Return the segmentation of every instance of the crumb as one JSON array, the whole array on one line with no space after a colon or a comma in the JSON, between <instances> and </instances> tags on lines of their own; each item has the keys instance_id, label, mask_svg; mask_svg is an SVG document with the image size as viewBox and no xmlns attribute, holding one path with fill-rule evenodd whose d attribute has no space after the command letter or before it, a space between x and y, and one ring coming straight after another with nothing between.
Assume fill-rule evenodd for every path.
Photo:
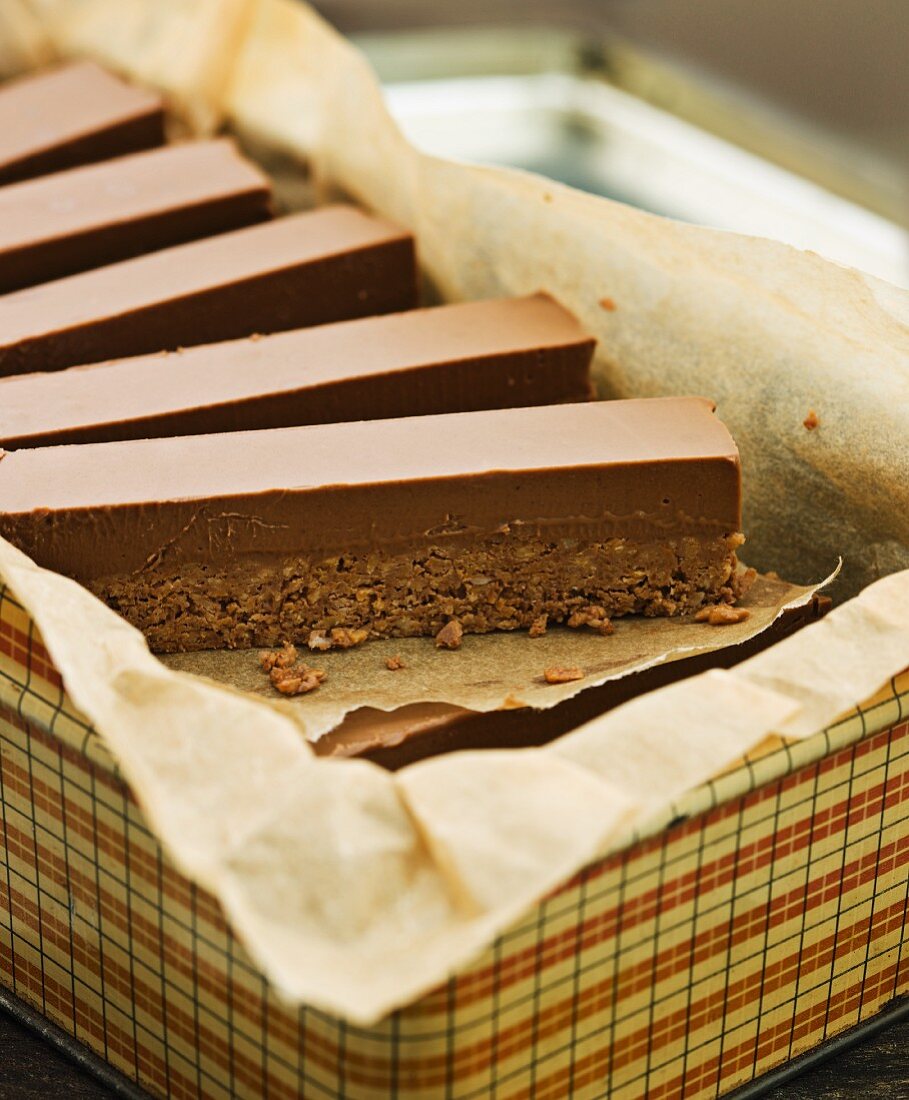
<instances>
[{"instance_id":1,"label":"crumb","mask_svg":"<svg viewBox=\"0 0 909 1100\"><path fill-rule=\"evenodd\" d=\"M553 203L553 195L546 191L543 195L543 201L546 203Z\"/></svg>"},{"instance_id":2,"label":"crumb","mask_svg":"<svg viewBox=\"0 0 909 1100\"><path fill-rule=\"evenodd\" d=\"M282 694L291 696L308 693L314 691L326 680L327 674L322 670L311 668L305 665L297 665L291 668L273 667L270 672L270 679L276 690Z\"/></svg>"},{"instance_id":3,"label":"crumb","mask_svg":"<svg viewBox=\"0 0 909 1100\"><path fill-rule=\"evenodd\" d=\"M278 651L268 651L260 655L260 665L264 671L269 672L274 668L285 669L293 665L297 659L297 648L289 642L285 642L282 649Z\"/></svg>"},{"instance_id":4,"label":"crumb","mask_svg":"<svg viewBox=\"0 0 909 1100\"><path fill-rule=\"evenodd\" d=\"M249 334L249 340L253 342L257 342L262 338L262 334L257 332Z\"/></svg>"},{"instance_id":5,"label":"crumb","mask_svg":"<svg viewBox=\"0 0 909 1100\"><path fill-rule=\"evenodd\" d=\"M615 311L617 307L615 301L610 297L603 297L598 302L599 306L603 309L610 312Z\"/></svg>"},{"instance_id":6,"label":"crumb","mask_svg":"<svg viewBox=\"0 0 909 1100\"><path fill-rule=\"evenodd\" d=\"M267 673L272 684L277 691L285 695L296 695L308 693L319 687L325 680L327 674L322 670L312 668L298 661L298 652L295 646L289 642L285 642L281 650L264 652L260 656L260 666Z\"/></svg>"},{"instance_id":7,"label":"crumb","mask_svg":"<svg viewBox=\"0 0 909 1100\"><path fill-rule=\"evenodd\" d=\"M695 615L695 622L705 622L712 626L733 625L747 620L750 616L750 611L745 608L731 606L727 604L721 604L700 609Z\"/></svg>"},{"instance_id":8,"label":"crumb","mask_svg":"<svg viewBox=\"0 0 909 1100\"><path fill-rule=\"evenodd\" d=\"M435 644L437 648L456 649L460 647L463 635L463 629L457 620L451 620L435 635Z\"/></svg>"},{"instance_id":9,"label":"crumb","mask_svg":"<svg viewBox=\"0 0 909 1100\"><path fill-rule=\"evenodd\" d=\"M583 609L573 612L567 620L567 627L574 629L587 627L605 636L613 633L614 629L603 607L598 605L591 605Z\"/></svg>"},{"instance_id":10,"label":"crumb","mask_svg":"<svg viewBox=\"0 0 909 1100\"><path fill-rule=\"evenodd\" d=\"M174 350L176 354L181 355L183 354L184 350L185 350L183 346L177 346Z\"/></svg>"},{"instance_id":11,"label":"crumb","mask_svg":"<svg viewBox=\"0 0 909 1100\"><path fill-rule=\"evenodd\" d=\"M818 415L814 409L809 409L808 413L803 422L803 425L807 430L812 431L819 427L820 421Z\"/></svg>"},{"instance_id":12,"label":"crumb","mask_svg":"<svg viewBox=\"0 0 909 1100\"><path fill-rule=\"evenodd\" d=\"M312 650L323 651L329 650L333 647L333 643L331 639L325 631L312 630L309 635L307 641L308 648Z\"/></svg>"},{"instance_id":13,"label":"crumb","mask_svg":"<svg viewBox=\"0 0 909 1100\"><path fill-rule=\"evenodd\" d=\"M405 663L401 657L397 655L386 658L385 663L386 668L391 671L396 671L406 667Z\"/></svg>"},{"instance_id":14,"label":"crumb","mask_svg":"<svg viewBox=\"0 0 909 1100\"><path fill-rule=\"evenodd\" d=\"M532 620L528 633L530 638L537 638L542 637L546 633L548 622L548 617L545 613Z\"/></svg>"},{"instance_id":15,"label":"crumb","mask_svg":"<svg viewBox=\"0 0 909 1100\"><path fill-rule=\"evenodd\" d=\"M779 582L781 579L780 575L775 571L771 570L764 573L764 577L767 579Z\"/></svg>"},{"instance_id":16,"label":"crumb","mask_svg":"<svg viewBox=\"0 0 909 1100\"><path fill-rule=\"evenodd\" d=\"M544 680L549 684L560 684L567 683L579 680L584 677L584 673L582 669L574 667L570 668L565 668L553 666L545 669L543 673Z\"/></svg>"},{"instance_id":17,"label":"crumb","mask_svg":"<svg viewBox=\"0 0 909 1100\"><path fill-rule=\"evenodd\" d=\"M758 575L756 569L752 568L748 568L743 572L738 579L739 585L739 592L740 596L746 595L756 582Z\"/></svg>"},{"instance_id":18,"label":"crumb","mask_svg":"<svg viewBox=\"0 0 909 1100\"><path fill-rule=\"evenodd\" d=\"M332 629L330 633L330 645L345 649L356 646L367 640L368 636L368 630L361 628L351 629L344 627L338 627Z\"/></svg>"}]
</instances>

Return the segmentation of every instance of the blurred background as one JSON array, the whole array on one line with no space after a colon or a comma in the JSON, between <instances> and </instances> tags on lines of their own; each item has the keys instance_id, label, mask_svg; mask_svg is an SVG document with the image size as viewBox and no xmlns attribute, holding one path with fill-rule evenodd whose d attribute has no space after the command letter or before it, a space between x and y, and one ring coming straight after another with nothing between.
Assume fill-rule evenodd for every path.
<instances>
[{"instance_id":1,"label":"blurred background","mask_svg":"<svg viewBox=\"0 0 909 1100\"><path fill-rule=\"evenodd\" d=\"M383 80L391 108L410 137L428 151L458 158L519 166L660 213L702 224L774 237L909 286L909 0L316 0L316 8L366 50Z\"/></svg>"}]
</instances>

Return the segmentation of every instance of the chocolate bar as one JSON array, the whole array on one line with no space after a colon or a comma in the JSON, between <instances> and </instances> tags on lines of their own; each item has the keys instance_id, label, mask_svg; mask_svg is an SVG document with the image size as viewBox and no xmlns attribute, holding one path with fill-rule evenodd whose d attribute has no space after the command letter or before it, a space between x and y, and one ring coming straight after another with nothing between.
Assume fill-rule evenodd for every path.
<instances>
[{"instance_id":1,"label":"chocolate bar","mask_svg":"<svg viewBox=\"0 0 909 1100\"><path fill-rule=\"evenodd\" d=\"M730 668L823 617L831 607L830 597L814 596L805 606L785 609L774 623L747 641L651 667L582 691L570 699L542 711L526 707L482 713L443 703L415 703L387 712L364 706L348 715L339 726L311 744L317 755L338 758L362 758L392 770L450 751L521 748L543 745L639 695L714 668Z\"/></svg>"},{"instance_id":2,"label":"chocolate bar","mask_svg":"<svg viewBox=\"0 0 909 1100\"><path fill-rule=\"evenodd\" d=\"M13 81L0 87L0 185L147 149L164 143L164 105L159 95L127 84L92 62L82 61Z\"/></svg>"},{"instance_id":3,"label":"chocolate bar","mask_svg":"<svg viewBox=\"0 0 909 1100\"><path fill-rule=\"evenodd\" d=\"M155 149L47 176L0 189L0 294L59 278L152 251L259 222L270 217L270 184L260 171L238 154L232 142L224 140L191 142Z\"/></svg>"},{"instance_id":4,"label":"chocolate bar","mask_svg":"<svg viewBox=\"0 0 909 1100\"><path fill-rule=\"evenodd\" d=\"M264 337L189 348L179 355L153 355L0 380L0 447L15 448L230 431L586 400L591 396L589 369L594 343L568 312L544 294L531 297L452 305L355 320Z\"/></svg>"},{"instance_id":5,"label":"chocolate bar","mask_svg":"<svg viewBox=\"0 0 909 1100\"><path fill-rule=\"evenodd\" d=\"M411 235L354 207L337 204L155 252L0 297L0 376L63 369L69 366L329 322L415 307L417 294L414 247Z\"/></svg>"},{"instance_id":6,"label":"chocolate bar","mask_svg":"<svg viewBox=\"0 0 909 1100\"><path fill-rule=\"evenodd\" d=\"M143 631L153 648L162 651L275 645L339 627L365 631L377 638L530 628L542 621L603 627L611 617L629 614L674 615L737 598L736 549L740 544L740 467L737 449L706 398L667 398L559 405L189 437L50 447L6 453L0 461L0 533L43 565L77 579Z\"/></svg>"}]
</instances>

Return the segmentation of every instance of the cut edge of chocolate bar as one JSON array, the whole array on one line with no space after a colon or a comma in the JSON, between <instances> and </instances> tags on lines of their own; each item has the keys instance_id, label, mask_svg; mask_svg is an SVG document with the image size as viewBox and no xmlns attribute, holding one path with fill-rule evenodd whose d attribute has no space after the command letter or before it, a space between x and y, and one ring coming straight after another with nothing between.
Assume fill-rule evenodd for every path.
<instances>
[{"instance_id":1,"label":"cut edge of chocolate bar","mask_svg":"<svg viewBox=\"0 0 909 1100\"><path fill-rule=\"evenodd\" d=\"M734 603L739 593L740 469L737 448L705 398L660 398L625 402L599 402L221 435L17 451L0 460L0 532L41 564L73 576L139 628L157 651L264 646L307 641L312 630L366 629L372 637L433 636L454 621L464 633L525 629L539 619L607 629L610 618L632 614L679 616L711 603Z\"/></svg>"},{"instance_id":2,"label":"cut edge of chocolate bar","mask_svg":"<svg viewBox=\"0 0 909 1100\"><path fill-rule=\"evenodd\" d=\"M0 86L0 186L162 145L165 139L165 110L161 95L127 82L91 60L77 60L38 73L25 75Z\"/></svg>"},{"instance_id":3,"label":"cut edge of chocolate bar","mask_svg":"<svg viewBox=\"0 0 909 1100\"><path fill-rule=\"evenodd\" d=\"M412 308L417 305L417 274L413 236L405 230L349 204L334 204L192 241L0 296L0 377L66 368L71 366L278 331Z\"/></svg>"},{"instance_id":4,"label":"cut edge of chocolate bar","mask_svg":"<svg viewBox=\"0 0 909 1100\"><path fill-rule=\"evenodd\" d=\"M7 449L268 428L586 400L592 396L590 366L595 343L573 316L549 296L541 295L455 304L369 317L255 338L189 348L178 355L153 355L0 379L0 445Z\"/></svg>"},{"instance_id":5,"label":"cut edge of chocolate bar","mask_svg":"<svg viewBox=\"0 0 909 1100\"><path fill-rule=\"evenodd\" d=\"M226 138L161 146L70 169L0 188L0 295L152 252L247 226L271 218L271 184L260 169L240 154L233 140Z\"/></svg>"}]
</instances>

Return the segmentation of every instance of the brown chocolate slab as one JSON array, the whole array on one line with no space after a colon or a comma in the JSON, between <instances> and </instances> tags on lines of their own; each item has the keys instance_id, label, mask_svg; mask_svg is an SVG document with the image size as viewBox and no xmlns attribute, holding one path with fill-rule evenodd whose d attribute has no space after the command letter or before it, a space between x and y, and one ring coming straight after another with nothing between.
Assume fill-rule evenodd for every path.
<instances>
[{"instance_id":1,"label":"brown chocolate slab","mask_svg":"<svg viewBox=\"0 0 909 1100\"><path fill-rule=\"evenodd\" d=\"M521 748L543 745L619 705L645 693L714 668L730 668L824 616L832 605L829 596L815 596L804 606L788 609L765 631L740 644L661 664L586 690L544 711L523 707L511 710L480 713L444 703L417 703L388 712L365 707L353 712L335 729L312 744L317 755L336 759L364 758L391 770L454 750Z\"/></svg>"},{"instance_id":2,"label":"brown chocolate slab","mask_svg":"<svg viewBox=\"0 0 909 1100\"><path fill-rule=\"evenodd\" d=\"M162 145L164 138L164 111L161 96L125 83L91 61L71 63L54 70L21 78L0 87L0 184L10 183Z\"/></svg>"},{"instance_id":3,"label":"brown chocolate slab","mask_svg":"<svg viewBox=\"0 0 909 1100\"><path fill-rule=\"evenodd\" d=\"M412 235L353 206L335 205L218 235L0 296L0 376L61 369L80 364L277 331L415 307L416 273Z\"/></svg>"},{"instance_id":4,"label":"brown chocolate slab","mask_svg":"<svg viewBox=\"0 0 909 1100\"><path fill-rule=\"evenodd\" d=\"M33 374L0 380L0 447L15 448L254 429L586 400L591 394L589 369L594 343L569 313L545 295L452 305L355 320L263 337L190 348L178 355L138 357L44 374Z\"/></svg>"},{"instance_id":5,"label":"brown chocolate slab","mask_svg":"<svg viewBox=\"0 0 909 1100\"><path fill-rule=\"evenodd\" d=\"M270 562L305 552L344 553L358 548L406 546L431 539L452 543L512 531L555 537L710 537L739 531L741 506L740 468L736 446L707 399L691 397L572 404L223 434L43 448L5 453L0 461L0 532L41 564L81 580L142 571L165 558L170 569L183 563Z\"/></svg>"},{"instance_id":6,"label":"brown chocolate slab","mask_svg":"<svg viewBox=\"0 0 909 1100\"><path fill-rule=\"evenodd\" d=\"M154 149L0 188L0 294L59 278L160 249L260 222L270 217L270 184L260 170L240 155L230 140L190 142Z\"/></svg>"}]
</instances>

